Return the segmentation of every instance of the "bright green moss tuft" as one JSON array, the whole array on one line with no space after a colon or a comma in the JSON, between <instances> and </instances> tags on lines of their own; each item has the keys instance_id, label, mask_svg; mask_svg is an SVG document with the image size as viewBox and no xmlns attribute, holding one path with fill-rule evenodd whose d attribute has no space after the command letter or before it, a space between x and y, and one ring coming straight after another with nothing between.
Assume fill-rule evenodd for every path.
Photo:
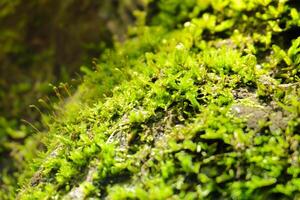
<instances>
[{"instance_id":1,"label":"bright green moss tuft","mask_svg":"<svg viewBox=\"0 0 300 200\"><path fill-rule=\"evenodd\" d=\"M23 183L18 198L23 199L61 199L82 199L91 197L110 199L298 199L300 195L300 159L299 152L300 132L299 41L298 4L294 1L239 0L175 1L161 1L149 3L149 25L140 24L129 31L130 37L122 44L116 44L115 49L106 53L98 64L95 72L87 71L85 81L64 108L59 117L53 117L49 123L50 128L46 144L48 151L27 168L34 168L28 171Z\"/></svg>"}]
</instances>

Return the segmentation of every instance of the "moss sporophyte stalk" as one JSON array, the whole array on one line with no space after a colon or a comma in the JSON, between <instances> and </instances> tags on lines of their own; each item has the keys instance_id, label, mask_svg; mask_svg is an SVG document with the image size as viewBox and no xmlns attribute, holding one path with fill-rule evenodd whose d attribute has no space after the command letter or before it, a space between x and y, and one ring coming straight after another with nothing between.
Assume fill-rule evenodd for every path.
<instances>
[{"instance_id":1,"label":"moss sporophyte stalk","mask_svg":"<svg viewBox=\"0 0 300 200\"><path fill-rule=\"evenodd\" d=\"M138 25L129 28L127 39L121 43L115 42L113 49L107 49L98 62L95 71L84 69L86 73L84 80L77 90L60 109L57 117L52 117L48 122L49 130L44 139L47 150L39 153L38 157L28 164L17 195L17 199L231 199L300 199L300 193L300 81L300 25L299 2L291 0L207 0L203 1L155 0L147 2L145 11L136 12Z\"/></svg>"}]
</instances>

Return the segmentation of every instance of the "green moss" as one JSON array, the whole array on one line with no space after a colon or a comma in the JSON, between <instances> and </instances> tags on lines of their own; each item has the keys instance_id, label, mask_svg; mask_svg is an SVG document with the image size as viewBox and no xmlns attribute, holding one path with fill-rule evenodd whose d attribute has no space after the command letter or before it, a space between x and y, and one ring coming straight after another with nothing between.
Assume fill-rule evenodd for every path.
<instances>
[{"instance_id":1,"label":"green moss","mask_svg":"<svg viewBox=\"0 0 300 200\"><path fill-rule=\"evenodd\" d=\"M18 0L11 1L0 0L0 41L1 45L0 54L0 175L0 188L4 190L0 195L0 199L13 198L14 188L13 183L17 186L17 180L26 165L26 160L35 156L37 148L41 150L43 146L40 141L41 136L36 137L34 133L47 130L44 122L47 114L51 114L63 98L67 98L75 89L81 80L70 79L72 78L80 79L78 75L80 66L85 65L89 70L94 65L92 60L98 57L105 47L112 46L113 37L119 40L133 19L129 17L127 10L134 10L137 4L133 2L118 1L116 5L112 5L110 1L100 1L88 0L83 2L76 0L57 1L49 0L34 0L30 1ZM40 117L42 111L45 117ZM64 84L60 82L67 82L70 84ZM12 190L6 188L13 188Z\"/></svg>"},{"instance_id":2,"label":"green moss","mask_svg":"<svg viewBox=\"0 0 300 200\"><path fill-rule=\"evenodd\" d=\"M84 70L87 74L77 93L59 111L59 116L48 119L49 130L46 141L47 151L29 165L23 176L22 188L19 193L19 199L50 199L54 198L81 199L91 197L113 199L286 199L298 199L300 194L299 131L300 122L299 53L299 36L295 33L299 30L297 5L295 1L236 0L178 1L162 1L151 1L148 10L148 25L140 24L130 29L128 39L122 44L116 44L114 50L107 51L97 65L96 71ZM179 13L173 18L172 12Z\"/></svg>"}]
</instances>

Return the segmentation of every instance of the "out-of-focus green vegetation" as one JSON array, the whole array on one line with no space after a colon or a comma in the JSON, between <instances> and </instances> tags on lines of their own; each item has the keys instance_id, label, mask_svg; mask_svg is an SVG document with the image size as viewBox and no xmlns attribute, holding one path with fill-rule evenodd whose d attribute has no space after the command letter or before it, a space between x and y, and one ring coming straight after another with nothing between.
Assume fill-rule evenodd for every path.
<instances>
[{"instance_id":1,"label":"out-of-focus green vegetation","mask_svg":"<svg viewBox=\"0 0 300 200\"><path fill-rule=\"evenodd\" d=\"M144 11L136 11L132 14L137 17L136 25L129 28L127 36L123 42L114 41L111 48L105 48L93 67L82 67L85 76L75 92L55 107L53 114L44 115L43 122L49 129L43 133L36 134L37 139L42 138L45 149L39 152L30 163L25 163L24 170L18 174L20 187L16 198L23 199L162 199L298 199L300 194L300 139L299 135L300 125L300 17L299 2L294 0L155 0L145 1ZM66 90L63 85L61 90L57 91L57 96L61 97ZM13 184L6 183L5 187L16 189Z\"/></svg>"}]
</instances>

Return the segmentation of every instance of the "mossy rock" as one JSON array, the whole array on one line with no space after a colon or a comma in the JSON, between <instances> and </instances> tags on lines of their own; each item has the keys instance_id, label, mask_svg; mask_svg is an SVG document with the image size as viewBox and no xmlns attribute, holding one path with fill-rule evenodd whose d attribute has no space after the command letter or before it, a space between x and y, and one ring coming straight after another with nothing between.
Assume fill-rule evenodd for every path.
<instances>
[{"instance_id":1,"label":"mossy rock","mask_svg":"<svg viewBox=\"0 0 300 200\"><path fill-rule=\"evenodd\" d=\"M88 68L92 68L92 63L106 47L112 46L113 38L120 38L126 31L127 26L133 22L133 16L127 12L134 9L137 5L136 1L116 1L112 5L110 0L106 1L88 0L83 1L79 0L33 0L29 2L25 0L0 0L0 112L0 187L3 192L0 194L0 199L3 199L2 194L13 196L14 184L25 164L24 160L34 157L37 148L41 149L43 145L40 142L41 134L37 135L33 134L38 130L46 130L41 122L48 112L53 112L51 107L55 107L58 101L56 94L63 98L73 91L80 82L80 66L84 65ZM45 114L41 118L41 112Z\"/></svg>"},{"instance_id":2,"label":"mossy rock","mask_svg":"<svg viewBox=\"0 0 300 200\"><path fill-rule=\"evenodd\" d=\"M128 39L122 44L116 43L114 50L108 50L97 65L97 71L85 70L87 75L78 90L48 123L49 127L45 141L47 152L42 153L35 161L28 164L28 170L24 172L22 186L18 195L18 199L205 199L300 199L300 145L300 89L299 85L300 65L300 14L298 1L266 0L212 0L200 1L162 0L150 2L147 12L137 12L138 25L130 29Z\"/></svg>"}]
</instances>

